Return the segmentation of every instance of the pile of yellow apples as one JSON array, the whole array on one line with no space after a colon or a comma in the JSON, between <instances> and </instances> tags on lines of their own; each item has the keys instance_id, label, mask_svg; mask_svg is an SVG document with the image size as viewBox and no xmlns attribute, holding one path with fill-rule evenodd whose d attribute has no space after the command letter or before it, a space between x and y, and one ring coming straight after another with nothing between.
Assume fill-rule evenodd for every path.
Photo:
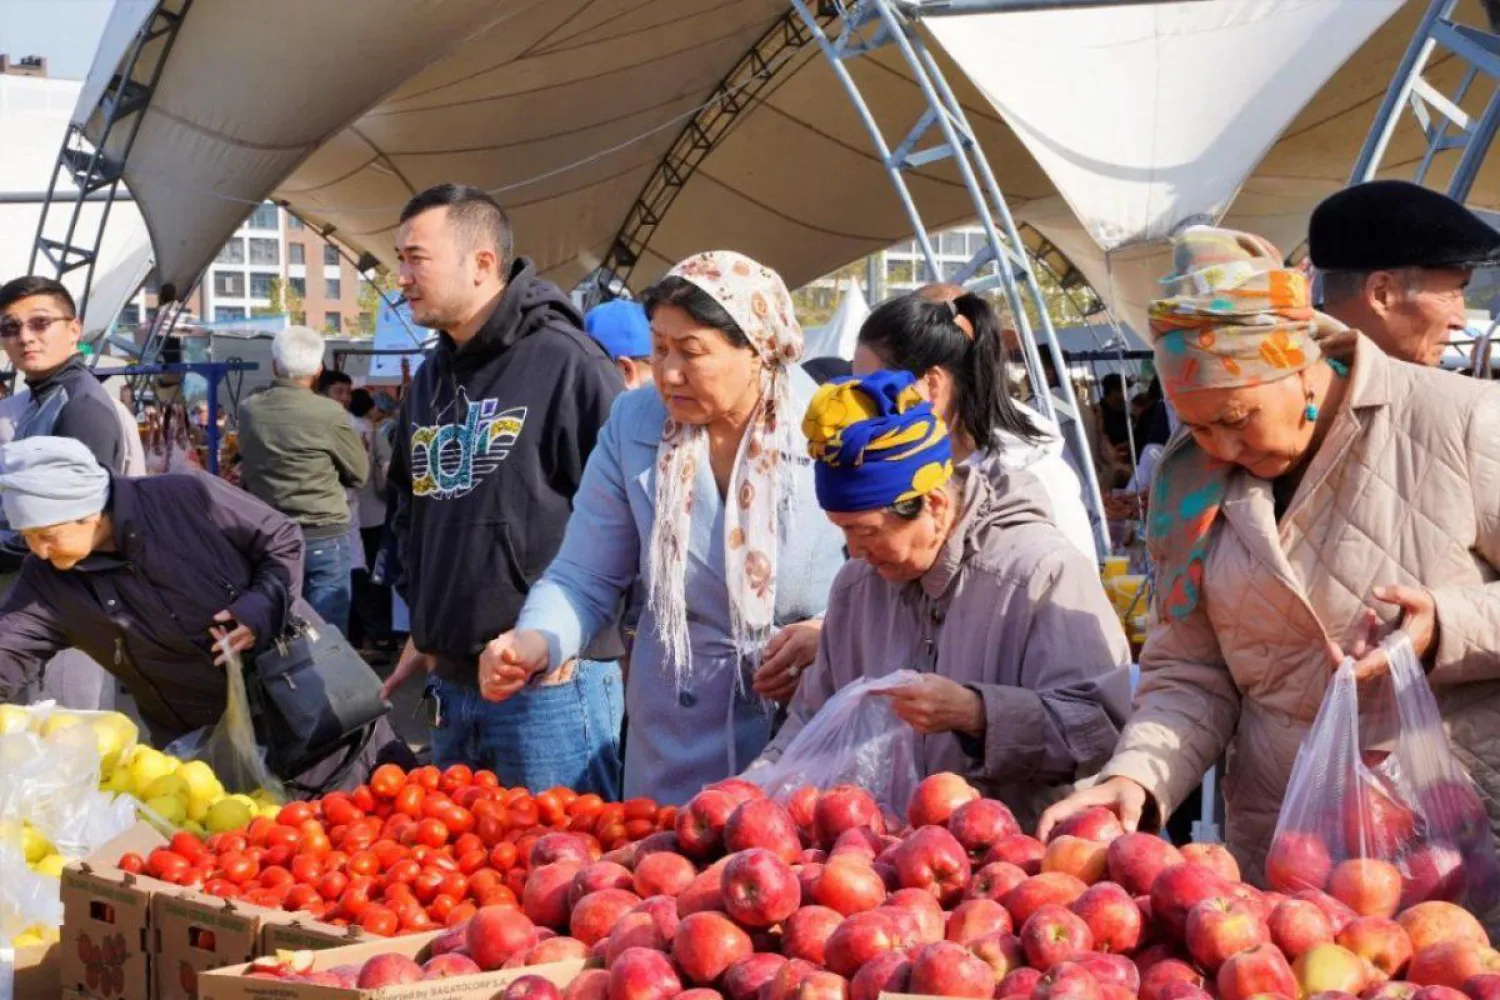
<instances>
[{"instance_id":1,"label":"pile of yellow apples","mask_svg":"<svg viewBox=\"0 0 1500 1000\"><path fill-rule=\"evenodd\" d=\"M201 761L183 761L139 742L137 725L125 715L115 712L35 711L24 706L0 705L0 735L31 731L48 743L60 732L80 725L93 731L100 758L100 789L110 793L131 795L143 805L142 816L150 821L202 835L244 828L255 816L274 816L280 807L270 795L259 791L251 795L229 794L208 764ZM25 842L28 861L35 859L35 869L48 874L60 873L63 862L41 835L28 827Z\"/></svg>"}]
</instances>

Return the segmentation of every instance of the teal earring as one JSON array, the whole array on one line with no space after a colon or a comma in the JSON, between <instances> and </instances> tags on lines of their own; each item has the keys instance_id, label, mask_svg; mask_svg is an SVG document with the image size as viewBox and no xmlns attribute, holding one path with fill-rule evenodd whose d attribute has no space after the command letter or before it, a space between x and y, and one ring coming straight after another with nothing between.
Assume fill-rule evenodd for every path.
<instances>
[{"instance_id":1,"label":"teal earring","mask_svg":"<svg viewBox=\"0 0 1500 1000\"><path fill-rule=\"evenodd\" d=\"M1320 413L1320 408L1313 400L1313 395L1310 389L1307 398L1308 400L1304 410L1304 417L1309 422L1316 422Z\"/></svg>"}]
</instances>

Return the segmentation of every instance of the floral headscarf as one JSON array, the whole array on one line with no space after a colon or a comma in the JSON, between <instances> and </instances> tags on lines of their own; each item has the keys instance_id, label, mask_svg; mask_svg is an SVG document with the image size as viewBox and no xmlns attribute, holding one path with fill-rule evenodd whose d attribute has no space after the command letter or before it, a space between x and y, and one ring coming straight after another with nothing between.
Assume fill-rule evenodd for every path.
<instances>
[{"instance_id":1,"label":"floral headscarf","mask_svg":"<svg viewBox=\"0 0 1500 1000\"><path fill-rule=\"evenodd\" d=\"M1283 266L1280 252L1260 236L1196 225L1174 240L1174 273L1162 281L1167 296L1150 303L1150 319L1156 367L1168 395L1202 389L1248 387L1294 376L1320 361L1319 338L1341 326L1312 308L1306 275ZM1175 443L1163 459L1153 485L1147 539L1155 570L1158 613L1179 619L1197 607L1203 572L1203 559L1234 467L1211 457L1188 438Z\"/></svg>"},{"instance_id":2,"label":"floral headscarf","mask_svg":"<svg viewBox=\"0 0 1500 1000\"><path fill-rule=\"evenodd\" d=\"M732 250L699 253L679 263L668 275L686 279L711 297L735 320L761 361L761 403L744 435L728 485L725 519L725 558L733 643L742 657L755 661L774 624L779 522L789 508L792 481L785 468L794 452L796 421L787 366L800 360L804 336L795 316L792 300L779 274ZM700 464L708 462L708 435L705 427L679 424L668 418L658 449L655 523L652 531L650 605L680 690L691 672L685 591L686 560L692 513L693 484Z\"/></svg>"}]
</instances>

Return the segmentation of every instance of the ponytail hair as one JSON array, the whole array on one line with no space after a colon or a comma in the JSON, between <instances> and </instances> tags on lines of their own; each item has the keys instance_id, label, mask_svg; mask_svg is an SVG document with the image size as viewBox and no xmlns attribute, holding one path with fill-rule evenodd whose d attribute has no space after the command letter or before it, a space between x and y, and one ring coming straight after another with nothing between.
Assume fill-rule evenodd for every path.
<instances>
[{"instance_id":1,"label":"ponytail hair","mask_svg":"<svg viewBox=\"0 0 1500 1000\"><path fill-rule=\"evenodd\" d=\"M979 450L988 449L999 432L1007 432L1033 444L1047 436L1015 403L1009 393L1007 355L995 311L982 297L949 285L937 285L888 300L873 310L860 329L859 342L876 353L886 367L907 371L919 378L934 367L941 367L954 379L956 419Z\"/></svg>"}]
</instances>

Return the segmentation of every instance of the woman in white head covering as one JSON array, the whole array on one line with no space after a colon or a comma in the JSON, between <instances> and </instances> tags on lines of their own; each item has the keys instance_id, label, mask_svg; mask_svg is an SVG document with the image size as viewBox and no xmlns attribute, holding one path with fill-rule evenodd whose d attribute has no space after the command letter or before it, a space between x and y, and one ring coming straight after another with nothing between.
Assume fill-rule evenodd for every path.
<instances>
[{"instance_id":1,"label":"woman in white head covering","mask_svg":"<svg viewBox=\"0 0 1500 1000\"><path fill-rule=\"evenodd\" d=\"M491 700L503 699L567 661L613 618L622 599L639 583L646 596L626 687L626 709L631 722L625 765L625 794L681 803L706 783L736 773L753 759L767 741L775 703L791 698L802 670L813 661L831 580L842 562L840 537L819 514L800 417L816 387L797 365L803 343L789 294L778 274L739 254L722 251L699 254L680 263L643 296L652 327L654 385L620 396L589 461L560 553L531 592L516 629L491 643L481 660L481 688Z\"/></svg>"}]
</instances>

